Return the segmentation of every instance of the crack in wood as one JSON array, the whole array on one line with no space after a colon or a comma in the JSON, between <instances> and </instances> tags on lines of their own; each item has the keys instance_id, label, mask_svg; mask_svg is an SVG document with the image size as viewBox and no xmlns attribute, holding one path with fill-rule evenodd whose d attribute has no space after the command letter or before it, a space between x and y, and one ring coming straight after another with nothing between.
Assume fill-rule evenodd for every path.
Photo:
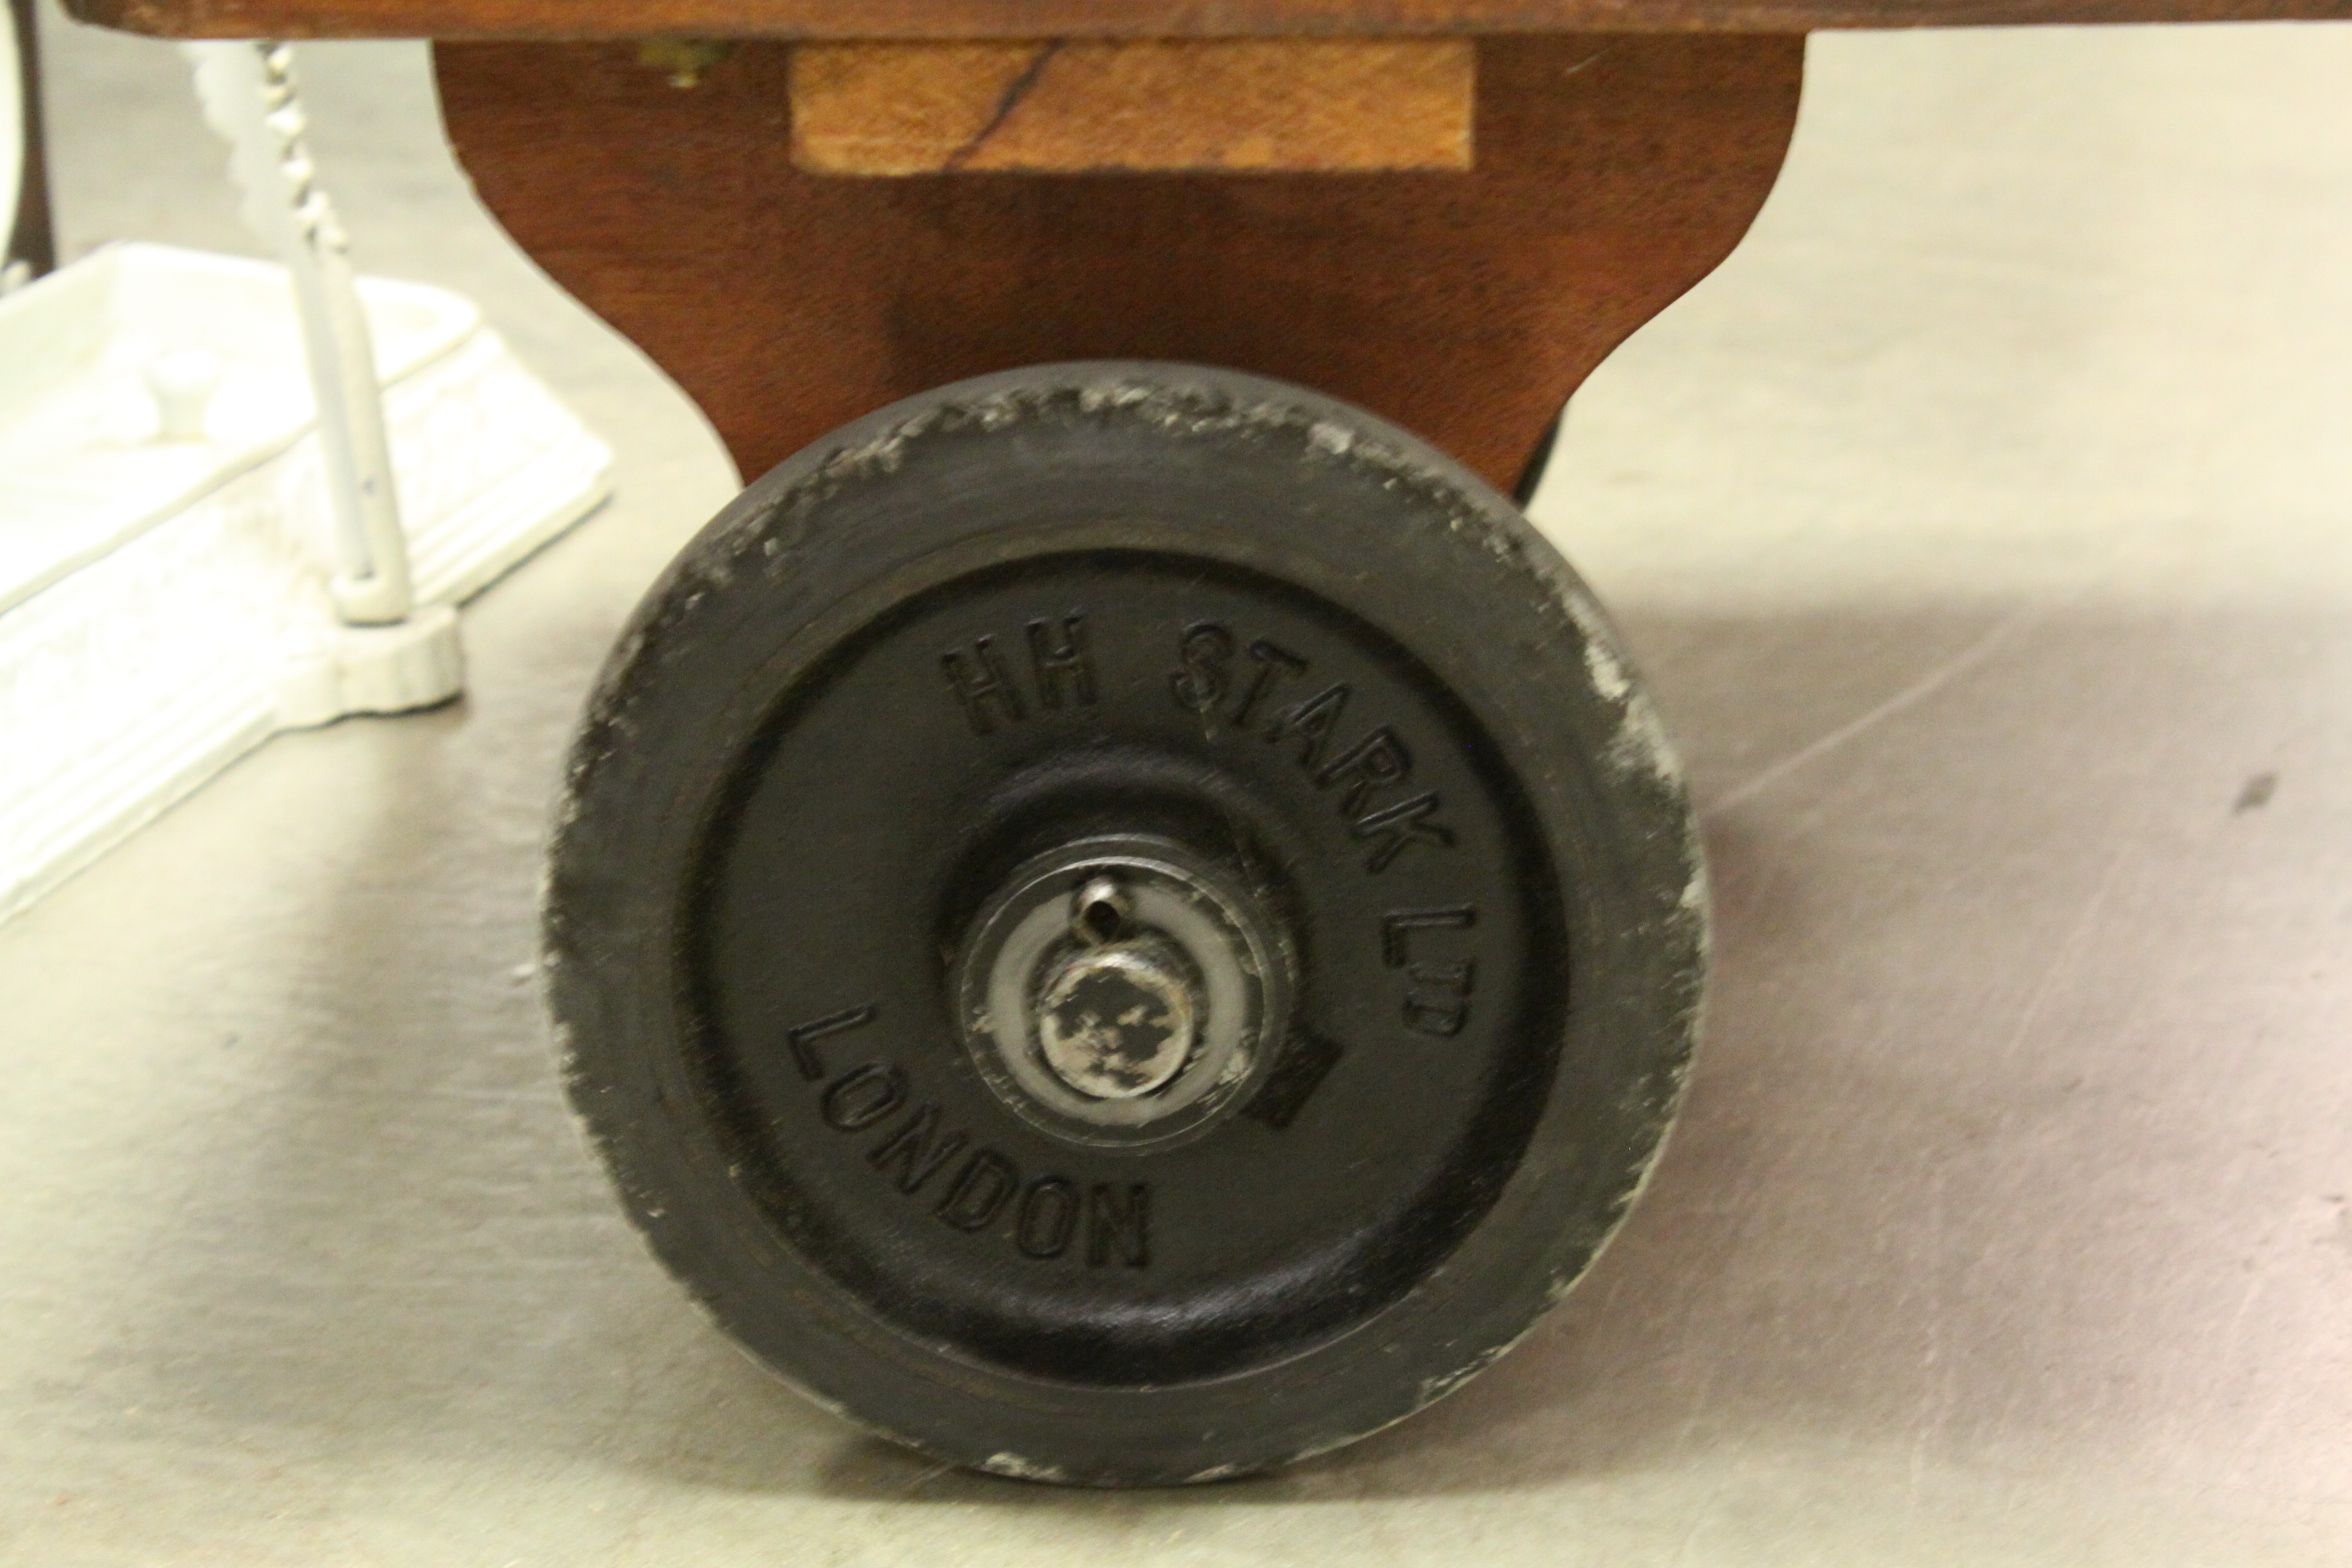
<instances>
[{"instance_id":1,"label":"crack in wood","mask_svg":"<svg viewBox=\"0 0 2352 1568\"><path fill-rule=\"evenodd\" d=\"M1050 63L1062 50L1065 40L1054 40L1043 45L1006 88L988 120L952 154L944 161L944 169L951 171L963 169L1029 96Z\"/></svg>"}]
</instances>

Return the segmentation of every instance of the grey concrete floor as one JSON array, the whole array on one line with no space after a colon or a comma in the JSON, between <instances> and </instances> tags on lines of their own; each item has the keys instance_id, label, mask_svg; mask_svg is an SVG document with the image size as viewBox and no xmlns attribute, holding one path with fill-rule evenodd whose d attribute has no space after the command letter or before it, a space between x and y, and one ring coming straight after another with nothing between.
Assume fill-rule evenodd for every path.
<instances>
[{"instance_id":1,"label":"grey concrete floor","mask_svg":"<svg viewBox=\"0 0 2352 1568\"><path fill-rule=\"evenodd\" d=\"M618 447L620 501L486 597L469 623L474 689L456 710L276 741L0 936L0 1560L30 1564L1254 1562L2352 1564L2352 29L1925 35L1820 41L1791 168L1747 248L1593 380L1538 511L1621 616L1691 764L1718 876L1720 968L1709 1038L1680 1129L1628 1231L1547 1327L1466 1392L1389 1434L1286 1476L1171 1495L1077 1495L948 1473L858 1436L758 1375L684 1304L623 1226L560 1108L529 973L541 819L574 707L628 604L733 481L684 401L533 274L474 209L439 145L417 49L321 47L307 59L324 162L371 268L461 287ZM61 228L70 251L129 235L248 249L168 49L55 27L52 38Z\"/></svg>"}]
</instances>

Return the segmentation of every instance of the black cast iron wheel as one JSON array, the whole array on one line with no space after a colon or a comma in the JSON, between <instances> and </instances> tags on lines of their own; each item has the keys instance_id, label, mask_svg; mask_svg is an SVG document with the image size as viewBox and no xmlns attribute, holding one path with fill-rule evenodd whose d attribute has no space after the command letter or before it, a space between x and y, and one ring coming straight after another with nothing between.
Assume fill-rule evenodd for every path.
<instances>
[{"instance_id":1,"label":"black cast iron wheel","mask_svg":"<svg viewBox=\"0 0 2352 1568\"><path fill-rule=\"evenodd\" d=\"M726 509L653 590L604 672L571 761L546 904L550 980L573 1099L653 1248L735 1338L821 1402L942 1458L1003 1473L1083 1483L1173 1483L1261 1469L1347 1442L1418 1409L1497 1357L1582 1272L1621 1217L1668 1124L1692 1043L1704 967L1704 886L1687 798L1604 622L1573 575L1505 499L1429 447L1360 411L1281 383L1182 366L1079 363L964 382L883 410L790 459Z\"/></svg>"}]
</instances>

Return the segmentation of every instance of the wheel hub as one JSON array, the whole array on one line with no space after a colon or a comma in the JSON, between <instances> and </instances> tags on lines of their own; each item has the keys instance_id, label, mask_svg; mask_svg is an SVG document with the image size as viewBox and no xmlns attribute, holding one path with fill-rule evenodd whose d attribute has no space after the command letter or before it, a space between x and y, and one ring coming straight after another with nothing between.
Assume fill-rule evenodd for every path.
<instances>
[{"instance_id":1,"label":"wheel hub","mask_svg":"<svg viewBox=\"0 0 2352 1568\"><path fill-rule=\"evenodd\" d=\"M982 911L958 963L965 1045L984 1080L1010 1108L1038 1127L1089 1144L1159 1144L1203 1129L1252 1085L1278 1032L1288 988L1278 933L1266 907L1231 876L1171 841L1141 838L1087 840L1026 862Z\"/></svg>"}]
</instances>

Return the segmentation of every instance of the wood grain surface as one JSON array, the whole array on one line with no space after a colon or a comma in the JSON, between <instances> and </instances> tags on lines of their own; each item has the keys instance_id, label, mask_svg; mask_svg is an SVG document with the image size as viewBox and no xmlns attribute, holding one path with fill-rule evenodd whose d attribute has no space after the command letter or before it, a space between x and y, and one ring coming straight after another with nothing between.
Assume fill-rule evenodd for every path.
<instances>
[{"instance_id":1,"label":"wood grain surface","mask_svg":"<svg viewBox=\"0 0 2352 1568\"><path fill-rule=\"evenodd\" d=\"M750 44L722 56L685 88L624 45L456 44L436 50L445 121L481 196L522 246L559 282L642 347L704 408L748 478L846 420L921 389L984 371L1070 358L1172 358L1271 373L1355 401L1422 433L1507 487L1567 394L1609 350L1727 255L1754 216L1779 169L1797 109L1803 42L1790 37L1555 37L1479 43L1476 169L1465 173L1009 175L860 179L812 175L792 163L788 45Z\"/></svg>"},{"instance_id":2,"label":"wood grain surface","mask_svg":"<svg viewBox=\"0 0 2352 1568\"><path fill-rule=\"evenodd\" d=\"M131 31L178 37L385 37L579 39L603 37L728 36L817 39L1118 37L1555 32L1794 32L1839 28L2352 18L2352 0L65 0L80 19Z\"/></svg>"},{"instance_id":3,"label":"wood grain surface","mask_svg":"<svg viewBox=\"0 0 2352 1568\"><path fill-rule=\"evenodd\" d=\"M898 177L939 172L1359 171L1467 168L1473 153L1474 46L1468 39L1426 39L1217 39L1016 43L851 43L802 46L793 56L790 74L794 162L813 173Z\"/></svg>"}]
</instances>

